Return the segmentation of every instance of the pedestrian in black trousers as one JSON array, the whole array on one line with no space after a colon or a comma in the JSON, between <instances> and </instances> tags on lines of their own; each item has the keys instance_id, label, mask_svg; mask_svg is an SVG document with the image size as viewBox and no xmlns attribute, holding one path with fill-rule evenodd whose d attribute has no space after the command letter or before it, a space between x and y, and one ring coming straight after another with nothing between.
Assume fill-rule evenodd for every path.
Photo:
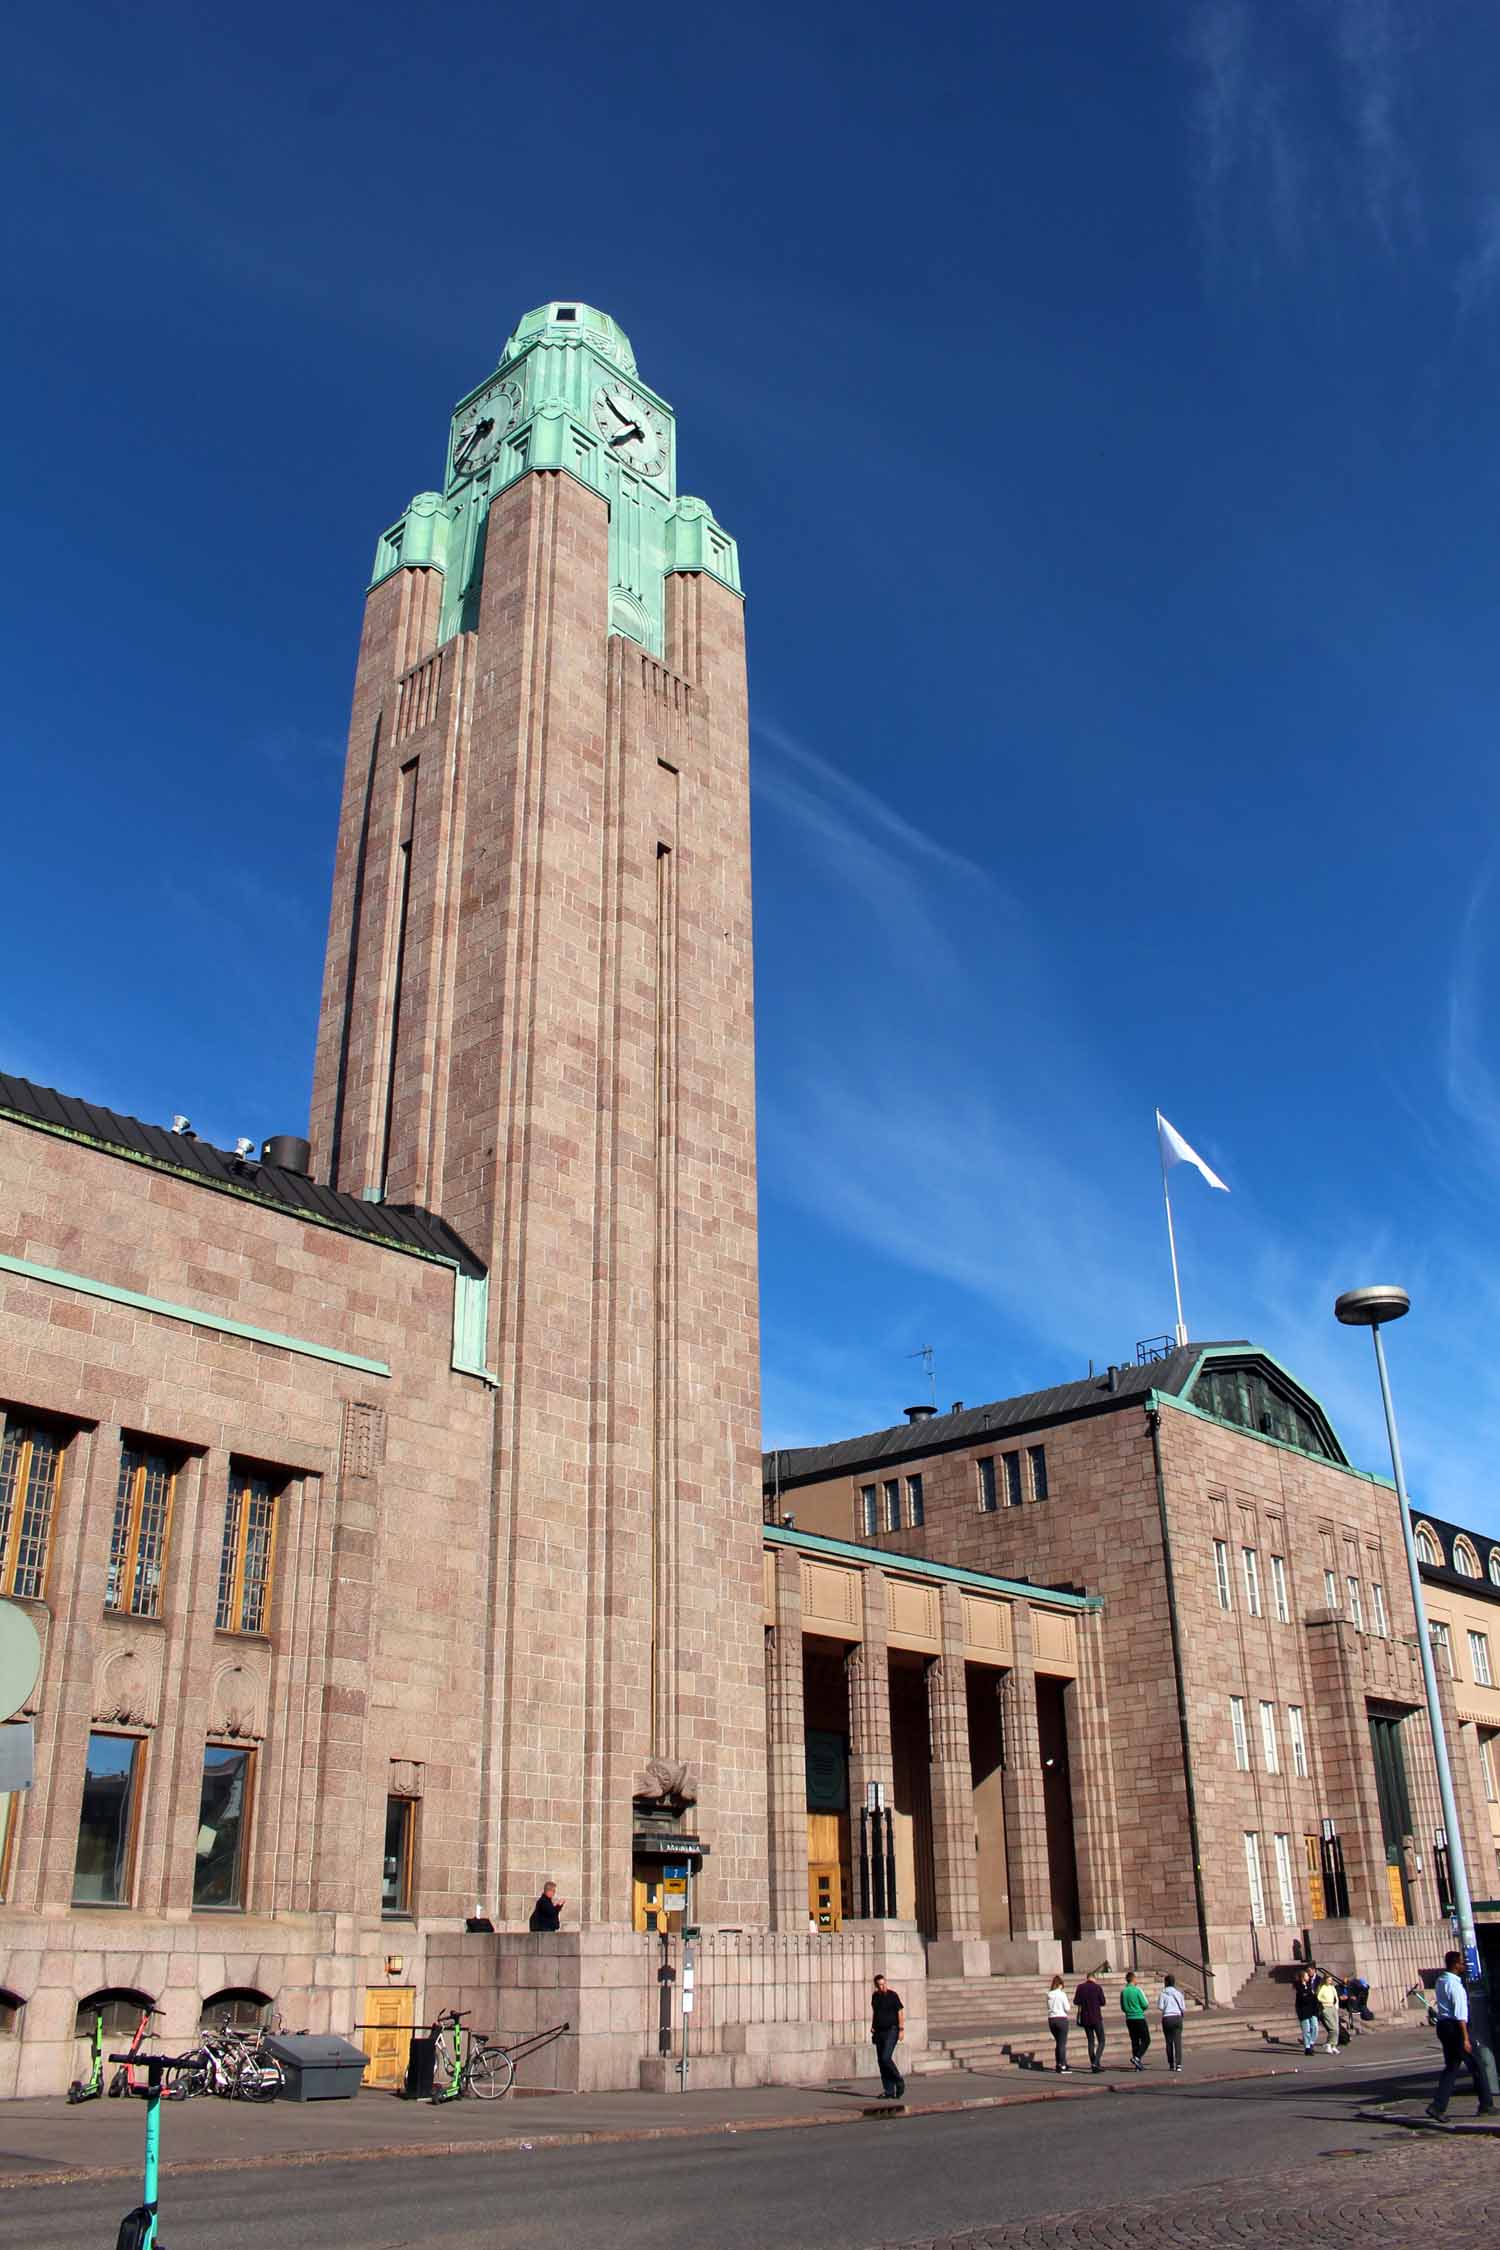
<instances>
[{"instance_id":1,"label":"pedestrian in black trousers","mask_svg":"<svg viewBox=\"0 0 1500 2250\"><path fill-rule=\"evenodd\" d=\"M1047 1996L1048 2024L1054 2043L1056 2072L1069 2075L1071 2067L1067 2060L1067 2049L1070 2026L1070 2005L1062 1974L1054 1974Z\"/></svg>"},{"instance_id":2,"label":"pedestrian in black trousers","mask_svg":"<svg viewBox=\"0 0 1500 2250\"><path fill-rule=\"evenodd\" d=\"M1171 2074L1181 2073L1183 2027L1186 2005L1185 1997L1174 1976L1168 1973L1164 1979L1158 2002L1168 2070Z\"/></svg>"},{"instance_id":3,"label":"pedestrian in black trousers","mask_svg":"<svg viewBox=\"0 0 1500 2250\"><path fill-rule=\"evenodd\" d=\"M904 2005L900 1995L889 1988L884 1975L876 1975L872 1995L872 2038L875 2048L884 2098L900 2101L905 2093L905 2081L894 2060L894 2050L904 2034Z\"/></svg>"}]
</instances>

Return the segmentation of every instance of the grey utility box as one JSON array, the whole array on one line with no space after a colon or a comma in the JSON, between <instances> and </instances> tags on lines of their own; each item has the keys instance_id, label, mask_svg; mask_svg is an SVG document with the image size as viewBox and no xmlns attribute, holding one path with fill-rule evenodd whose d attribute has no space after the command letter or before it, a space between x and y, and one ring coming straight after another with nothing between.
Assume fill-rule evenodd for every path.
<instances>
[{"instance_id":1,"label":"grey utility box","mask_svg":"<svg viewBox=\"0 0 1500 2250\"><path fill-rule=\"evenodd\" d=\"M285 2081L284 2100L304 2101L349 2098L359 2091L368 2060L363 2050L338 2035L286 2034L268 2037L264 2045L281 2067Z\"/></svg>"}]
</instances>

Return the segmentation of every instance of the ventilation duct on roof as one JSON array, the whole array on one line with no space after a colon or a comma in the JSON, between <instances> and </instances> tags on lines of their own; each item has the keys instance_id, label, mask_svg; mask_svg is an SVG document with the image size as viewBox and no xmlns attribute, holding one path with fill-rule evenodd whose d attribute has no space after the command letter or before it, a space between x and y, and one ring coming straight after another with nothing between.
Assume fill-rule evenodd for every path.
<instances>
[{"instance_id":1,"label":"ventilation duct on roof","mask_svg":"<svg viewBox=\"0 0 1500 2250\"><path fill-rule=\"evenodd\" d=\"M904 1412L909 1423L915 1424L936 1417L937 1410L934 1405L925 1403L906 1407Z\"/></svg>"},{"instance_id":2,"label":"ventilation duct on roof","mask_svg":"<svg viewBox=\"0 0 1500 2250\"><path fill-rule=\"evenodd\" d=\"M288 1135L277 1135L263 1142L261 1154L262 1162L270 1166L304 1176L310 1172L311 1153L310 1144L307 1139Z\"/></svg>"}]
</instances>

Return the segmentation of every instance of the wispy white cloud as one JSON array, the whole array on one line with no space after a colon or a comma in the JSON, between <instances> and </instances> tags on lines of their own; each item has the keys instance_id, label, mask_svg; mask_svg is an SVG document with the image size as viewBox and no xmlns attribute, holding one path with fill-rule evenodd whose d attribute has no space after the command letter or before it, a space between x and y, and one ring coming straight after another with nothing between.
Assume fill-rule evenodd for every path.
<instances>
[{"instance_id":1,"label":"wispy white cloud","mask_svg":"<svg viewBox=\"0 0 1500 2250\"><path fill-rule=\"evenodd\" d=\"M1341 88L1358 150L1366 213L1376 232L1389 247L1414 226L1419 215L1415 168L1396 119L1414 33L1409 14L1403 22L1391 0L1337 0L1333 31Z\"/></svg>"}]
</instances>

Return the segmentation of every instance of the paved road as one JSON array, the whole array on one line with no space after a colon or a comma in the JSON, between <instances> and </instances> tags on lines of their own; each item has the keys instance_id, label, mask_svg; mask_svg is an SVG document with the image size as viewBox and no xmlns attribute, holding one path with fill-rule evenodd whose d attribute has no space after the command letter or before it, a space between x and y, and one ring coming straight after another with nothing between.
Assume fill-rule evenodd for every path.
<instances>
[{"instance_id":1,"label":"paved road","mask_svg":"<svg viewBox=\"0 0 1500 2250\"><path fill-rule=\"evenodd\" d=\"M1433 2250L1500 2237L1500 2141L1421 2137L1355 2119L1356 2105L1431 2085L1431 2055L1420 2045L1421 2079L1339 2061L1283 2079L1222 2086L1164 2082L1086 2101L728 2137L396 2162L373 2160L166 2177L161 2224L165 2250L304 2250L400 2250L463 2239L497 2250L571 2250L596 2241L617 2250L878 2250L915 2243L950 2250L1046 2250L1058 2246L1237 2242L1320 2243L1346 2238ZM11 2189L0 2204L0 2246L42 2250L109 2250L124 2204L118 2183ZM1453 2210L1450 2232L1431 2213Z\"/></svg>"}]
</instances>

